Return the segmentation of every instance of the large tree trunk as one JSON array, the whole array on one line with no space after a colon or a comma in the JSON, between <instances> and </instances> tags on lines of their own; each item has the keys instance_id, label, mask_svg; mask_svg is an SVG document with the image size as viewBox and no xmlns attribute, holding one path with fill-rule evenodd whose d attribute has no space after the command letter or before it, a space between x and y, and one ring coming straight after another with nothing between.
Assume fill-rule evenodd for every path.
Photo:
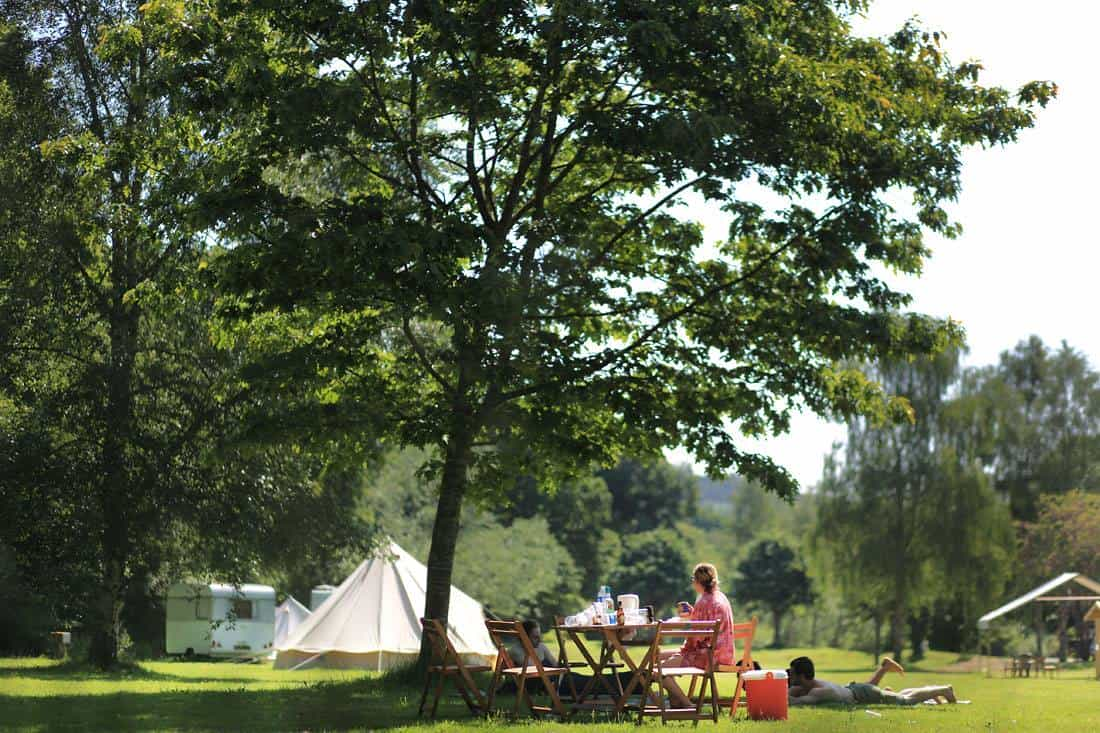
<instances>
[{"instance_id":1,"label":"large tree trunk","mask_svg":"<svg viewBox=\"0 0 1100 733\"><path fill-rule=\"evenodd\" d=\"M1077 601L1073 605L1073 625L1076 632L1076 649L1075 653L1078 658L1085 661L1089 661L1091 654L1090 631L1091 625L1083 619L1089 604L1085 604L1084 609Z\"/></svg>"},{"instance_id":2,"label":"large tree trunk","mask_svg":"<svg viewBox=\"0 0 1100 733\"><path fill-rule=\"evenodd\" d=\"M440 490L427 565L425 618L439 619L445 623L448 617L455 553L460 525L460 512L468 481L468 471L472 456L472 432L467 424L459 423L451 431L445 451ZM425 665L431 653L426 641L422 644L420 662Z\"/></svg>"},{"instance_id":3,"label":"large tree trunk","mask_svg":"<svg viewBox=\"0 0 1100 733\"><path fill-rule=\"evenodd\" d=\"M876 668L880 664L882 647L882 627L883 623L882 614L876 610L873 621L874 625L874 655Z\"/></svg>"},{"instance_id":4,"label":"large tree trunk","mask_svg":"<svg viewBox=\"0 0 1100 733\"><path fill-rule=\"evenodd\" d=\"M904 608L898 609L896 607L892 614L890 630L891 636L891 651L893 656L897 659L902 659L903 657L905 630L905 615Z\"/></svg>"},{"instance_id":5,"label":"large tree trunk","mask_svg":"<svg viewBox=\"0 0 1100 733\"><path fill-rule=\"evenodd\" d=\"M910 661L918 661L924 658L924 650L925 644L928 634L928 630L931 624L931 618L928 610L923 610L918 613L912 614L909 622L911 635L910 636L911 650Z\"/></svg>"},{"instance_id":6,"label":"large tree trunk","mask_svg":"<svg viewBox=\"0 0 1100 733\"><path fill-rule=\"evenodd\" d=\"M782 613L777 610L773 610L773 618L774 630L772 648L781 648L782 644L781 624L782 618Z\"/></svg>"},{"instance_id":7,"label":"large tree trunk","mask_svg":"<svg viewBox=\"0 0 1100 733\"><path fill-rule=\"evenodd\" d=\"M110 562L104 570L101 588L97 589L92 616L88 619L92 630L89 648L89 661L95 666L101 669L110 669L118 665L120 648L122 600L124 584L122 567L116 562Z\"/></svg>"},{"instance_id":8,"label":"large tree trunk","mask_svg":"<svg viewBox=\"0 0 1100 733\"><path fill-rule=\"evenodd\" d=\"M904 562L900 556L896 560L894 595L892 612L890 621L891 649L895 659L901 661L903 653L907 618L907 591Z\"/></svg>"},{"instance_id":9,"label":"large tree trunk","mask_svg":"<svg viewBox=\"0 0 1100 733\"><path fill-rule=\"evenodd\" d=\"M103 441L101 452L102 480L99 493L99 501L103 524L100 538L102 557L102 578L89 620L91 635L89 662L102 669L114 667L119 662L120 621L126 587L129 552L132 541L127 520L130 499L130 484L133 479L129 464L128 448L134 436L133 376L137 345L138 313L126 300L126 295L134 286L134 260L132 246L124 239L115 239L112 245L111 263L113 284L109 317L110 360L107 366Z\"/></svg>"}]
</instances>

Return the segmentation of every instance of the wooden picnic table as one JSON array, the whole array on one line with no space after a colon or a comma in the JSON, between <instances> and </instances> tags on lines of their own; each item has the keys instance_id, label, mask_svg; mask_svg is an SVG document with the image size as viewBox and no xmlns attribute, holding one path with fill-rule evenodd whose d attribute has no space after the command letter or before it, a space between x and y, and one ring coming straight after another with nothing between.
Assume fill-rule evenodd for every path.
<instances>
[{"instance_id":1,"label":"wooden picnic table","mask_svg":"<svg viewBox=\"0 0 1100 733\"><path fill-rule=\"evenodd\" d=\"M573 703L574 708L603 706L613 708L614 714L620 714L626 707L633 691L640 685L647 691L646 695L653 696L642 678L644 671L649 664L653 645L646 645L644 655L640 661L636 661L624 643L624 638L634 636L640 631L657 629L657 623L627 624L558 625L555 629L565 632L578 648L593 672L593 676L579 693ZM603 673L614 659L616 653L631 672L629 684L617 691ZM602 643L598 659L594 657L585 643L584 634L600 634ZM600 703L594 699L589 703L587 699L595 693L597 685L602 685L612 700L612 704Z\"/></svg>"}]
</instances>

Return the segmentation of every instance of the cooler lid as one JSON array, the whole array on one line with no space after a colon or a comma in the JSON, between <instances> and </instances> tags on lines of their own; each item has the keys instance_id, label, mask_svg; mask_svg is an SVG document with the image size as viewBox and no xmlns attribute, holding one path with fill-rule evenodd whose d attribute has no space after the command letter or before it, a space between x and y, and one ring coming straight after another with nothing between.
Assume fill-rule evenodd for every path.
<instances>
[{"instance_id":1,"label":"cooler lid","mask_svg":"<svg viewBox=\"0 0 1100 733\"><path fill-rule=\"evenodd\" d=\"M768 678L786 680L788 676L786 670L757 670L740 673L741 678L746 681L763 680Z\"/></svg>"}]
</instances>

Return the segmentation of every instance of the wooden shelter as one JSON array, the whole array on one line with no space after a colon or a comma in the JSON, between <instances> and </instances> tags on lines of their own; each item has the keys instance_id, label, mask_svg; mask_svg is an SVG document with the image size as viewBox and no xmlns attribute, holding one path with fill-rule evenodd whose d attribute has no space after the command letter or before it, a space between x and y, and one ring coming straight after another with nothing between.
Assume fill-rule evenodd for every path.
<instances>
[{"instance_id":1,"label":"wooden shelter","mask_svg":"<svg viewBox=\"0 0 1100 733\"><path fill-rule=\"evenodd\" d=\"M1073 608L1081 609L1080 603L1094 603L1100 601L1100 583L1078 572L1066 572L1054 578L981 617L978 622L980 632L988 627L990 622L1029 604L1059 604L1060 618L1059 635L1063 654L1065 650L1066 628L1067 619ZM1036 606L1036 612L1034 625L1036 633L1036 657L1044 657L1042 639L1043 631L1042 616ZM1075 617L1080 618L1079 611L1073 611Z\"/></svg>"}]
</instances>

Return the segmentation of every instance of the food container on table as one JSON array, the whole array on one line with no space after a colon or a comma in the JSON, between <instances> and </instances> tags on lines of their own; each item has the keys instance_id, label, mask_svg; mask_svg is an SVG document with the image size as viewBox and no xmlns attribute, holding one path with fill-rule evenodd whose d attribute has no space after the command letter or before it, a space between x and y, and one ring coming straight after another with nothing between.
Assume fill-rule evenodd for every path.
<instances>
[{"instance_id":1,"label":"food container on table","mask_svg":"<svg viewBox=\"0 0 1100 733\"><path fill-rule=\"evenodd\" d=\"M741 678L744 682L749 716L752 720L788 720L788 692L787 673L782 670L759 670L741 673Z\"/></svg>"},{"instance_id":2,"label":"food container on table","mask_svg":"<svg viewBox=\"0 0 1100 733\"><path fill-rule=\"evenodd\" d=\"M635 594L623 594L618 596L617 601L622 607L624 611L628 614L639 609L639 597Z\"/></svg>"}]
</instances>

